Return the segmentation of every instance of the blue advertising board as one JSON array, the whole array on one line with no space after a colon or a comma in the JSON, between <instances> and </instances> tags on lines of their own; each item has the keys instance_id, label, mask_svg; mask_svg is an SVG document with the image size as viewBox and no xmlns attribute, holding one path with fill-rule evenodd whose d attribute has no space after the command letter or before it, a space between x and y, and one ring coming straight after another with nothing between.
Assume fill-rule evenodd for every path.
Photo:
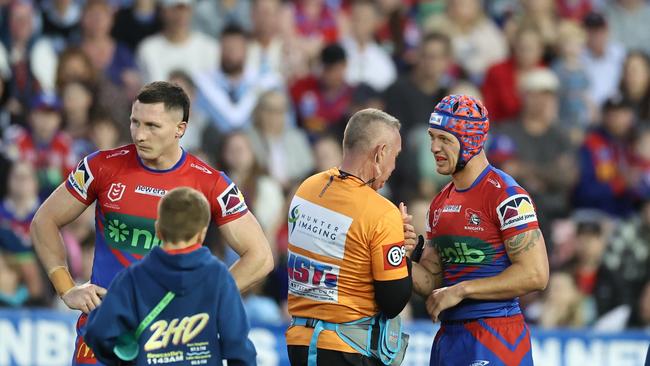
<instances>
[{"instance_id":1,"label":"blue advertising board","mask_svg":"<svg viewBox=\"0 0 650 366\"><path fill-rule=\"evenodd\" d=\"M0 366L61 366L70 365L76 333L74 327L78 313L47 310L0 310ZM650 334L639 331L632 331L612 333L595 333L588 330L544 330L532 328L533 352L536 365L570 366L643 366L650 341ZM289 366L284 335L286 327L257 325L253 327L249 336L257 348L259 366ZM410 335L410 343L403 366L428 365L431 344L438 326L426 321L406 323L406 330Z\"/></svg>"}]
</instances>

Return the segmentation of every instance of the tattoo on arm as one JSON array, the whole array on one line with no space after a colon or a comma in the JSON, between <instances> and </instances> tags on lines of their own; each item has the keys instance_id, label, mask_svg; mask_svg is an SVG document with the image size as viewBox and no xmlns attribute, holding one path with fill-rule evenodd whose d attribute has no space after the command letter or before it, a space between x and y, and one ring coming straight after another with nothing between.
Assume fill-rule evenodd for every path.
<instances>
[{"instance_id":1,"label":"tattoo on arm","mask_svg":"<svg viewBox=\"0 0 650 366\"><path fill-rule=\"evenodd\" d=\"M541 236L541 233L539 229L530 230L510 238L505 241L506 249L509 255L509 256L513 257L518 255L529 250L535 246Z\"/></svg>"}]
</instances>

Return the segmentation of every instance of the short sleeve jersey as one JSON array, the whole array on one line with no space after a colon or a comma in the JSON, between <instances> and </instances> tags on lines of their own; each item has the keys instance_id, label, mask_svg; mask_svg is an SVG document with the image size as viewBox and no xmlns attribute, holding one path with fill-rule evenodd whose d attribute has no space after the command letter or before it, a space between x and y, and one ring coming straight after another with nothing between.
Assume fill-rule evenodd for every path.
<instances>
[{"instance_id":1,"label":"short sleeve jersey","mask_svg":"<svg viewBox=\"0 0 650 366\"><path fill-rule=\"evenodd\" d=\"M404 255L404 239L402 219L398 208L354 176L342 174L334 168L308 178L298 189L292 200L288 216L289 245L288 256L288 268L289 288L288 301L289 311L292 316L313 318L336 323L342 323L376 315L379 311L375 299L373 280L384 281L401 279L409 276ZM318 348L350 352L356 352L333 332L325 331L319 337ZM309 345L312 329L304 327L290 327L287 332L287 345Z\"/></svg>"},{"instance_id":2,"label":"short sleeve jersey","mask_svg":"<svg viewBox=\"0 0 650 366\"><path fill-rule=\"evenodd\" d=\"M66 188L76 199L88 206L95 201L95 217L96 231L95 250L91 282L100 286L107 288L117 273L123 268L140 259L161 242L156 236L154 223L157 216L157 204L166 192L174 188L184 186L191 187L203 193L209 202L212 218L217 225L222 225L242 216L248 211L243 196L235 184L223 173L212 168L194 156L184 151L180 160L169 170L154 170L145 166L140 159L133 144L115 149L97 152L85 157L69 175L66 182Z\"/></svg>"},{"instance_id":3,"label":"short sleeve jersey","mask_svg":"<svg viewBox=\"0 0 650 366\"><path fill-rule=\"evenodd\" d=\"M427 217L427 239L431 240L441 259L443 268L443 286L449 286L468 280L495 276L502 272L511 264L505 248L505 240L524 232L539 228L534 205L528 193L515 182L515 180L501 170L488 166L468 189L458 191L451 182L433 199ZM508 316L521 313L518 298L496 301L465 300L456 306L444 311L441 315L441 320L453 320Z\"/></svg>"}]
</instances>

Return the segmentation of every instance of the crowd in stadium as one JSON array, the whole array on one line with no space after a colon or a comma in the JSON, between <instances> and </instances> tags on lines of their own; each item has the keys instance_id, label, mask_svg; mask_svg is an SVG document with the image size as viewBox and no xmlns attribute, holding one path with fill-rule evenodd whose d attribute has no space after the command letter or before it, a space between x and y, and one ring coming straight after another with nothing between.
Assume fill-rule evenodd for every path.
<instances>
[{"instance_id":1,"label":"crowd in stadium","mask_svg":"<svg viewBox=\"0 0 650 366\"><path fill-rule=\"evenodd\" d=\"M285 324L287 320L287 208L297 184L307 176L340 164L342 132L350 115L365 107L379 108L397 117L402 123L403 150L391 179L381 193L395 203L406 202L418 233L425 233L425 216L431 200L449 178L437 174L426 130L432 109L446 94L465 93L481 98L489 111L491 131L486 151L492 164L514 177L534 198L549 253L551 275L548 290L521 299L528 322L543 327L596 327L612 330L639 327L650 329L650 56L650 2L642 0L282 0L0 0L0 196L0 307L43 306L65 308L56 297L31 248L28 223L41 202L61 183L80 158L94 151L130 144L129 119L131 102L143 84L156 80L170 80L182 86L193 100L189 124L181 145L235 180L272 245L276 268L263 284L242 296L251 321ZM63 231L71 271L78 282L88 281L93 259L93 208ZM213 229L205 244L229 265L237 258ZM414 296L406 317L428 318L422 301Z\"/></svg>"}]
</instances>

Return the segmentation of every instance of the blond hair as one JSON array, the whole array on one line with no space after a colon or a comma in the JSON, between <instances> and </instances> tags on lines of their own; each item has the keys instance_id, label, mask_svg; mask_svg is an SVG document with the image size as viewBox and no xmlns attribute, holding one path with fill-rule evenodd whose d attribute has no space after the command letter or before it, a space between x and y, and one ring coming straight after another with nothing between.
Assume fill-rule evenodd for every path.
<instances>
[{"instance_id":1,"label":"blond hair","mask_svg":"<svg viewBox=\"0 0 650 366\"><path fill-rule=\"evenodd\" d=\"M368 108L356 112L349 120L344 131L343 144L343 148L348 151L355 150L362 151L371 148L381 134L377 132L384 128L389 128L399 130L401 125L398 119L387 113L377 109L372 108Z\"/></svg>"},{"instance_id":2,"label":"blond hair","mask_svg":"<svg viewBox=\"0 0 650 366\"><path fill-rule=\"evenodd\" d=\"M169 243L175 243L189 240L199 233L208 226L210 217L210 210L208 201L203 194L194 189L187 187L180 187L167 192L158 204L158 228L163 241Z\"/></svg>"}]
</instances>

